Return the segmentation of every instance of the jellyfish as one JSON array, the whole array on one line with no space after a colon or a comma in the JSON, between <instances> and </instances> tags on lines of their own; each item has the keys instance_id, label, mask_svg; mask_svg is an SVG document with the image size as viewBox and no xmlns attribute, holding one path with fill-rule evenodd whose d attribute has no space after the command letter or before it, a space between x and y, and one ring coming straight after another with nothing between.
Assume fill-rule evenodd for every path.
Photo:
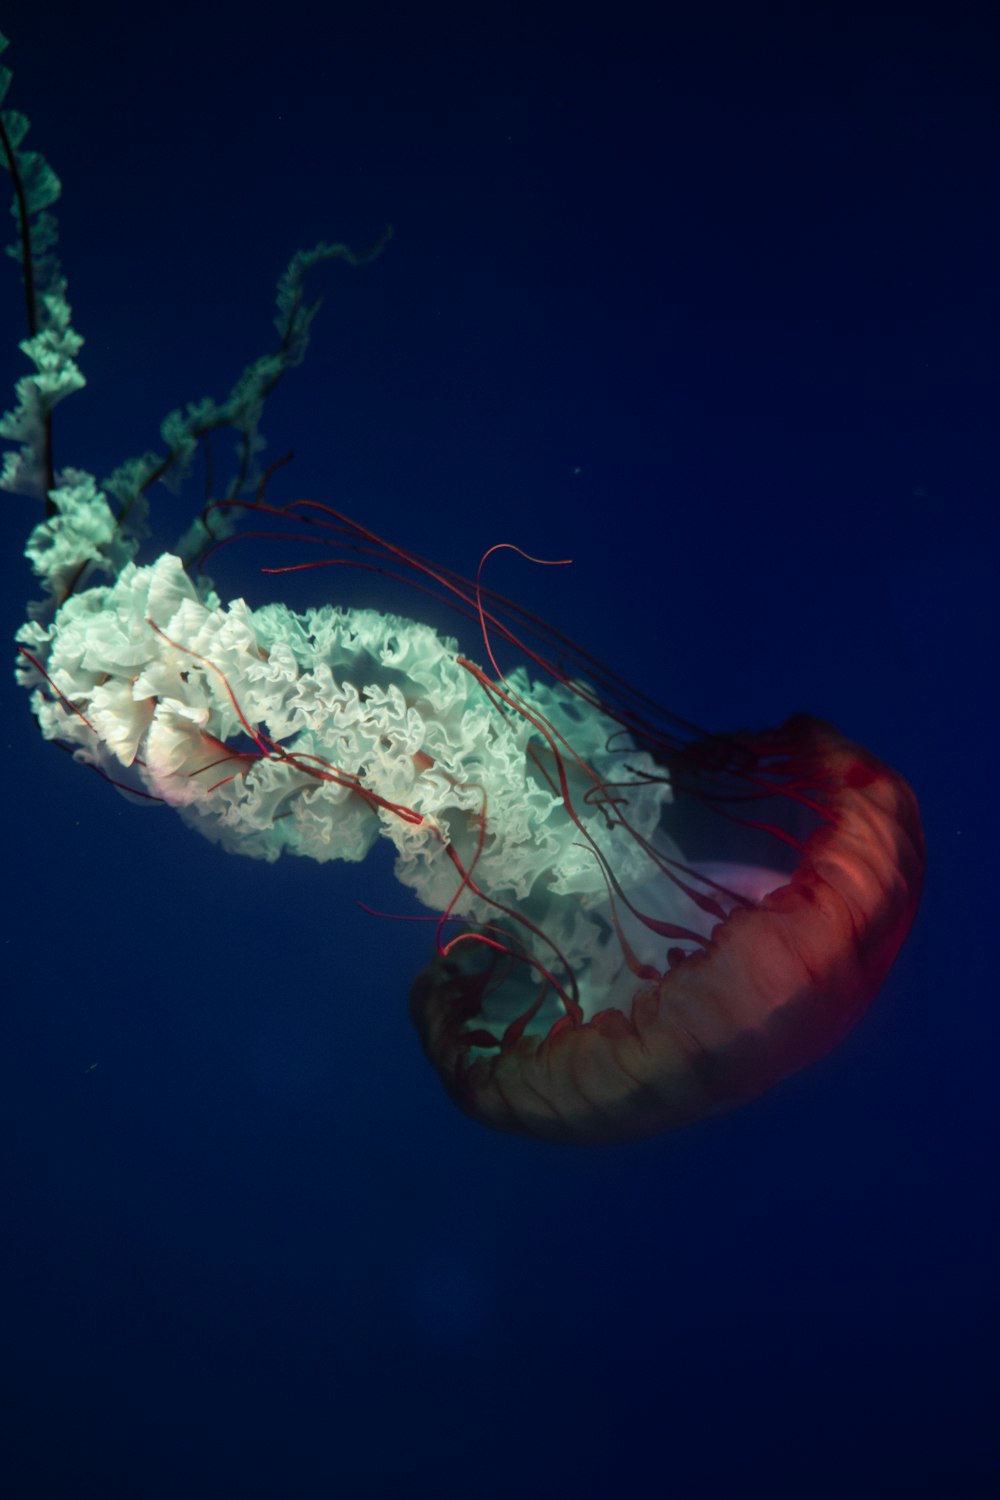
<instances>
[{"instance_id":1,"label":"jellyfish","mask_svg":"<svg viewBox=\"0 0 1000 1500\"><path fill-rule=\"evenodd\" d=\"M825 722L802 714L771 730L711 734L677 717L487 582L486 558L472 580L438 566L319 501L274 499L282 464L261 470L259 425L268 391L305 354L314 308L303 295L306 276L320 260L365 264L383 249L385 236L364 254L327 243L295 256L277 286L278 349L253 363L224 402L198 401L163 421L163 451L124 462L106 481L53 462L52 410L83 383L50 210L60 186L42 157L23 148L27 121L4 110L0 141L13 181L30 332L22 347L33 364L0 428L8 443L0 487L33 496L45 506L25 549L43 591L18 635L17 671L42 733L135 800L164 804L226 852L270 862L285 854L357 864L383 839L394 846L396 878L413 893L434 934L434 957L412 985L409 1010L426 1053L456 1104L487 1126L552 1142L612 1144L690 1123L748 1101L831 1049L872 1003L907 933L919 902L924 860L917 801L902 777ZM219 598L207 569L219 548L234 545L248 525L257 536L293 537L325 567L348 566L451 605L467 645L406 614L326 602L309 610ZM223 427L237 434L236 468L172 550L145 562L139 552L152 492L160 482L180 487L200 446Z\"/></svg>"}]
</instances>

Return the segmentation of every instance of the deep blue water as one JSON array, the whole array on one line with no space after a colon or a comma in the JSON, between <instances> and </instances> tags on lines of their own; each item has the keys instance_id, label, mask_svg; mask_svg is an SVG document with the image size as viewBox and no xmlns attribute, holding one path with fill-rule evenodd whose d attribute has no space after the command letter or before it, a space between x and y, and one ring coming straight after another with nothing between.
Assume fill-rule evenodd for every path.
<instances>
[{"instance_id":1,"label":"deep blue water","mask_svg":"<svg viewBox=\"0 0 1000 1500\"><path fill-rule=\"evenodd\" d=\"M272 454L297 453L283 481L468 574L494 541L576 561L556 574L497 559L503 584L683 715L718 728L773 724L800 708L824 715L905 773L921 798L929 852L926 898L912 935L873 1010L833 1055L739 1113L637 1146L578 1152L492 1135L454 1110L424 1060L405 1012L409 981L426 957L426 933L369 918L354 903L393 908L389 870L240 861L199 840L165 810L136 808L41 740L9 675L0 680L5 752L2 1224L3 1296L0 1490L9 1497L562 1497L980 1497L995 1484L997 1024L995 857L997 470L997 46L984 7L841 10L647 17L625 5L588 24L557 8L330 7L323 18L294 0L257 18L242 5L13 4L3 16L16 105L63 182L62 248L89 387L57 412L57 458L101 473L156 442L160 416L188 399L221 394L270 340L271 288L292 251L326 237L367 245L391 222L394 242L373 266L319 272L324 301L308 362L275 392L266 426ZM4 496L3 638L13 637L32 585L20 555L31 506ZM0 285L4 389L22 370L16 269ZM221 589L259 603L275 587L235 548L217 568ZM156 517L166 540L186 526L191 505L164 494ZM294 599L335 597L339 575L307 574Z\"/></svg>"}]
</instances>

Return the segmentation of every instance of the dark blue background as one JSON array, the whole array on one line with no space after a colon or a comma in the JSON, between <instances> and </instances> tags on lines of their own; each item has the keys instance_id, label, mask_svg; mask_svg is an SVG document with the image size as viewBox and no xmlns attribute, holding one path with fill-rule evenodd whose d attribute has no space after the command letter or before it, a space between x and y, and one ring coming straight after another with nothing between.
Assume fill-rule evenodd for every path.
<instances>
[{"instance_id":1,"label":"dark blue background","mask_svg":"<svg viewBox=\"0 0 1000 1500\"><path fill-rule=\"evenodd\" d=\"M454 1111L424 1061L406 1015L407 984L426 956L426 933L368 918L354 904L398 905L384 857L368 869L240 862L199 840L166 811L137 809L41 741L9 676L1 682L6 787L2 1075L2 1491L12 1497L561 1496L977 1497L992 1491L996 1427L984 1363L996 1340L997 923L995 889L997 462L997 46L987 6L768 9L611 7L592 23L559 6L328 6L13 4L5 7L14 104L63 180L62 248L89 387L58 411L57 458L101 473L149 445L171 406L227 388L248 360L270 346L271 287L292 251L326 237L366 245L391 221L395 241L373 267L319 272L325 302L308 362L276 391L266 425L273 454L296 448L281 494L310 494L467 573L497 540L576 563L556 573L497 558L494 578L686 716L718 728L771 724L800 708L823 714L904 772L921 796L929 847L928 889L917 926L873 1011L832 1057L732 1117L630 1148L574 1152L488 1134ZM3 637L12 638L32 587L20 555L31 506L4 496ZM23 368L16 268L0 291L4 388ZM235 550L219 566L221 587L258 603L272 586ZM163 495L157 514L169 541L194 505ZM310 574L307 593L334 598L340 575Z\"/></svg>"}]
</instances>

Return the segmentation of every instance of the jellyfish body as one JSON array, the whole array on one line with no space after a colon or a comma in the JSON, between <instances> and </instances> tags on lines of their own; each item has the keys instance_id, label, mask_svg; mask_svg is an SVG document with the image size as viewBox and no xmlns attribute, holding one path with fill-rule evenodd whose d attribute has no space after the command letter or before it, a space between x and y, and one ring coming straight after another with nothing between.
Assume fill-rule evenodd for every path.
<instances>
[{"instance_id":1,"label":"jellyfish body","mask_svg":"<svg viewBox=\"0 0 1000 1500\"><path fill-rule=\"evenodd\" d=\"M25 550L45 590L19 634L19 674L43 733L124 790L177 809L188 823L229 851L272 861L285 851L320 861L360 861L380 838L395 845L397 876L436 917L437 955L413 986L411 1009L426 1051L458 1104L487 1125L558 1141L613 1142L683 1124L750 1098L830 1048L871 1002L907 931L919 900L924 851L915 799L901 777L820 721L800 717L769 733L708 736L678 720L508 599L405 552L337 512L309 501L273 508L255 464L263 403L277 379L303 356L314 309L303 298L305 272L322 259L358 264L372 257L327 244L295 257L278 285L278 350L251 365L223 404L205 400L169 416L160 428L167 451L128 461L105 481L53 463L52 410L83 383L49 209L60 186L42 158L22 148L27 121L1 111L0 149L13 178L31 335L21 346L33 364L0 431L16 447L4 456L0 487L44 502ZM488 671L447 638L403 615L330 606L297 614L282 604L221 606L202 565L245 514L331 551L326 559L401 579L448 602L471 624ZM238 459L232 483L210 502L173 554L136 566L150 489L161 479L182 477L200 444L221 427L236 430ZM502 671L493 650L502 644L516 659Z\"/></svg>"}]
</instances>

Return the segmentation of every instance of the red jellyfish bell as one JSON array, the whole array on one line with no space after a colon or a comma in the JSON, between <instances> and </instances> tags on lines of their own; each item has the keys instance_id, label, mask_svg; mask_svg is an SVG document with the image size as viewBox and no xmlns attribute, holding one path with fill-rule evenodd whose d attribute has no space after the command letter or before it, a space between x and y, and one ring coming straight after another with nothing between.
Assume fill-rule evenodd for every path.
<instances>
[{"instance_id":1,"label":"red jellyfish bell","mask_svg":"<svg viewBox=\"0 0 1000 1500\"><path fill-rule=\"evenodd\" d=\"M569 991L557 1007L545 1000L546 977L526 974L503 945L455 944L420 974L411 992L411 1011L426 1050L454 1100L469 1114L492 1127L562 1143L612 1143L664 1131L747 1101L832 1048L872 1002L902 944L918 905L925 858L916 798L899 775L823 721L799 715L772 732L690 737L649 728L649 705L626 693L613 711L636 744L651 752L673 792L655 840L642 839L656 865L656 879L640 892L624 892L607 860L608 923L631 981L588 1014ZM620 838L639 837L628 825L630 773L625 753L621 781L599 790ZM573 750L564 740L549 744L554 780L564 791ZM637 957L637 932L653 939L653 960Z\"/></svg>"}]
</instances>

